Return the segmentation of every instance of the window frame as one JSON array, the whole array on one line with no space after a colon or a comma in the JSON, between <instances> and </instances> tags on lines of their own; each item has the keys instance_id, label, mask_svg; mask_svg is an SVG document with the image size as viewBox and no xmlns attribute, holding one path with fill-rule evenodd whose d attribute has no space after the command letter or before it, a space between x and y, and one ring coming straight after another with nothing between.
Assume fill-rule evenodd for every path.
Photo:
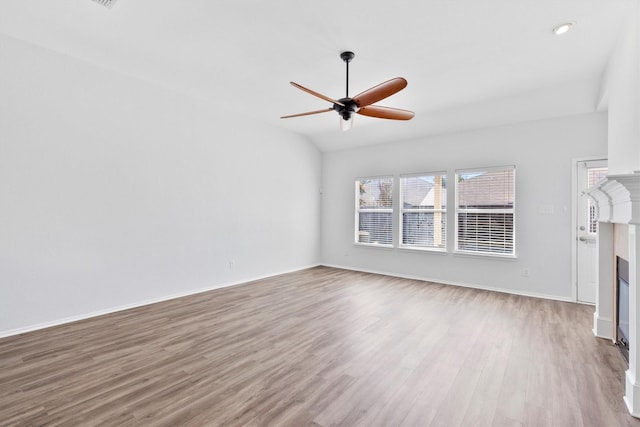
<instances>
[{"instance_id":1,"label":"window frame","mask_svg":"<svg viewBox=\"0 0 640 427\"><path fill-rule=\"evenodd\" d=\"M356 178L354 182L354 196L355 207L354 230L353 244L356 245L369 247L390 248L394 248L394 224L395 200L396 183L395 176L391 175L382 175L380 176L368 176ZM385 243L360 242L360 213L389 213L391 217L391 229L390 233L391 237L391 241L389 244ZM364 180L383 180L388 178L391 182L391 208L366 208L362 209L360 206L360 182Z\"/></svg>"},{"instance_id":2,"label":"window frame","mask_svg":"<svg viewBox=\"0 0 640 427\"><path fill-rule=\"evenodd\" d=\"M447 252L449 242L447 238L448 222L447 214L448 198L447 187L448 175L446 171L430 172L406 174L400 175L398 189L399 189L398 228L398 248L416 251ZM445 243L442 247L434 246L428 246L403 243L404 225L404 213L441 213L445 224L442 234ZM404 196L403 185L404 179L423 177L434 177L439 176L444 180L441 183L442 200L444 201L445 209L427 208L404 208Z\"/></svg>"},{"instance_id":3,"label":"window frame","mask_svg":"<svg viewBox=\"0 0 640 427\"><path fill-rule=\"evenodd\" d=\"M516 165L505 165L481 168L456 169L454 174L455 180L455 194L454 198L455 204L454 233L454 253L458 254L485 257L491 257L513 259L517 258L516 245L516 201L517 197L516 178ZM479 213L512 214L511 238L512 244L512 249L510 253L505 253L464 249L460 249L460 213ZM513 170L513 204L511 208L481 209L483 208L460 209L460 201L459 176L463 174L471 174L479 172L486 172L508 171Z\"/></svg>"}]
</instances>

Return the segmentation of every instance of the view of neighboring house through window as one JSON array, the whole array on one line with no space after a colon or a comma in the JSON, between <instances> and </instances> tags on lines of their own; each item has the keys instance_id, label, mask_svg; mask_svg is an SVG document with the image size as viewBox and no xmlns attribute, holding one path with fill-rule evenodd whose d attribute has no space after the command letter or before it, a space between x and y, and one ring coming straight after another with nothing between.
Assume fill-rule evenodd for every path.
<instances>
[{"instance_id":1,"label":"view of neighboring house through window","mask_svg":"<svg viewBox=\"0 0 640 427\"><path fill-rule=\"evenodd\" d=\"M400 233L400 246L406 248L427 248L445 250L446 246L446 173L439 173L404 176L400 177L400 204L401 208Z\"/></svg>"},{"instance_id":2,"label":"view of neighboring house through window","mask_svg":"<svg viewBox=\"0 0 640 427\"><path fill-rule=\"evenodd\" d=\"M491 168L456 171L456 250L463 252L509 256L515 256L515 238L514 234L515 212L515 166L510 166Z\"/></svg>"},{"instance_id":3,"label":"view of neighboring house through window","mask_svg":"<svg viewBox=\"0 0 640 427\"><path fill-rule=\"evenodd\" d=\"M376 178L364 178L356 180L355 190L356 194L355 243L387 246L391 247L393 243L393 177L378 177Z\"/></svg>"}]
</instances>

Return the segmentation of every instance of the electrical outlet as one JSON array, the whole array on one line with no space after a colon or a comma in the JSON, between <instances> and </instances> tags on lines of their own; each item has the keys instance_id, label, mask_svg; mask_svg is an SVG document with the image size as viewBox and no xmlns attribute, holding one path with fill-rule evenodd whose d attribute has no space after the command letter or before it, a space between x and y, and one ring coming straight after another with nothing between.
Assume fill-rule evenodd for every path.
<instances>
[{"instance_id":1,"label":"electrical outlet","mask_svg":"<svg viewBox=\"0 0 640 427\"><path fill-rule=\"evenodd\" d=\"M522 276L525 277L529 277L530 270L528 269L530 268L523 268L522 272Z\"/></svg>"}]
</instances>

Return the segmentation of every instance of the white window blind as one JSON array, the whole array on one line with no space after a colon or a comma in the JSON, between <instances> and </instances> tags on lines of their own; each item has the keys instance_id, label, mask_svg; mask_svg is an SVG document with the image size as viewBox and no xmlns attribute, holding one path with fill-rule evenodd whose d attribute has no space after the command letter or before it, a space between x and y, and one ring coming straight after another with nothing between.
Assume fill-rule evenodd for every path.
<instances>
[{"instance_id":1,"label":"white window blind","mask_svg":"<svg viewBox=\"0 0 640 427\"><path fill-rule=\"evenodd\" d=\"M511 256L515 256L515 166L505 166L496 168L484 169L464 170L456 172L456 251Z\"/></svg>"},{"instance_id":2,"label":"white window blind","mask_svg":"<svg viewBox=\"0 0 640 427\"><path fill-rule=\"evenodd\" d=\"M356 208L355 231L355 243L388 246L393 246L393 177L378 177L376 178L364 178L356 180L355 191Z\"/></svg>"},{"instance_id":3,"label":"white window blind","mask_svg":"<svg viewBox=\"0 0 640 427\"><path fill-rule=\"evenodd\" d=\"M596 185L601 179L606 178L608 171L608 167L588 167L587 172L588 186L589 188ZM597 216L596 207L594 203L590 197L587 200L589 215L589 228L588 232L591 234L597 233Z\"/></svg>"},{"instance_id":4,"label":"white window blind","mask_svg":"<svg viewBox=\"0 0 640 427\"><path fill-rule=\"evenodd\" d=\"M400 228L400 246L407 248L425 248L445 250L446 246L446 172L405 176L401 176L400 181L400 203L401 209Z\"/></svg>"}]
</instances>

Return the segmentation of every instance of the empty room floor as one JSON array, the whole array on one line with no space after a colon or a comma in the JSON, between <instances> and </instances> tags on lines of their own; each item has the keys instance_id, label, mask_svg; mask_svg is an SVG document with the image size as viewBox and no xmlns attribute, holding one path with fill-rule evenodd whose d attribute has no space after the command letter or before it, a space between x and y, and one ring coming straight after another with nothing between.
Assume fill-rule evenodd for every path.
<instances>
[{"instance_id":1,"label":"empty room floor","mask_svg":"<svg viewBox=\"0 0 640 427\"><path fill-rule=\"evenodd\" d=\"M590 330L594 307L323 267L315 268L159 303L0 340L0 425L5 426L201 426L205 425L370 426L640 426L640 421L630 416L623 402L625 362L610 341L595 338Z\"/></svg>"}]
</instances>

